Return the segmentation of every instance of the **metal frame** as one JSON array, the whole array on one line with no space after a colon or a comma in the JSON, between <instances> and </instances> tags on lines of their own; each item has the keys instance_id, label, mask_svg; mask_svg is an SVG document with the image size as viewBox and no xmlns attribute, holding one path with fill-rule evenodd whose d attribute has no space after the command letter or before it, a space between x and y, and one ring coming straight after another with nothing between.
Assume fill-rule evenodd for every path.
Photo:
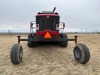
<instances>
[{"instance_id":1,"label":"metal frame","mask_svg":"<svg viewBox=\"0 0 100 75\"><path fill-rule=\"evenodd\" d=\"M17 36L18 38L18 43L20 43L20 41L31 41L38 42L38 39L36 38L25 39L21 39L21 36ZM77 37L79 36L74 36L74 39L70 39L62 38L64 39L58 38L59 41L62 41L66 39L68 41L75 41L75 44L77 44ZM37 23L36 22L36 21L30 21L30 33L32 33L32 30L35 28L37 28L32 26ZM61 25L61 29L60 27L59 30L62 29L60 30L64 30L65 25L64 27L65 23L64 22L60 22L59 25ZM57 15L58 15L58 14L57 13ZM33 33L34 33L34 32L33 31Z\"/></svg>"},{"instance_id":2,"label":"metal frame","mask_svg":"<svg viewBox=\"0 0 100 75\"><path fill-rule=\"evenodd\" d=\"M34 39L35 38L27 39L21 39L21 36L17 36L18 38L18 43L20 43L20 41L32 41L37 42L36 38ZM72 39L65 39L68 41L75 41L76 46L77 44L77 37L79 36L73 36L76 38Z\"/></svg>"}]
</instances>

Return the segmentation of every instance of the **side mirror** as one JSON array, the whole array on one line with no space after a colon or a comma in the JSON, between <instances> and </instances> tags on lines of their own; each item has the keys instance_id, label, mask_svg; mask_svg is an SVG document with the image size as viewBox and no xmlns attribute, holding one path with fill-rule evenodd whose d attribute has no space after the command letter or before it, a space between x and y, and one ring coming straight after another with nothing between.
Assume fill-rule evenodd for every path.
<instances>
[{"instance_id":1,"label":"side mirror","mask_svg":"<svg viewBox=\"0 0 100 75\"><path fill-rule=\"evenodd\" d=\"M30 23L30 28L32 28L33 27L33 23Z\"/></svg>"},{"instance_id":2,"label":"side mirror","mask_svg":"<svg viewBox=\"0 0 100 75\"><path fill-rule=\"evenodd\" d=\"M65 23L63 23L63 28L65 28Z\"/></svg>"},{"instance_id":3,"label":"side mirror","mask_svg":"<svg viewBox=\"0 0 100 75\"><path fill-rule=\"evenodd\" d=\"M30 23L32 27L33 24L34 23Z\"/></svg>"}]
</instances>

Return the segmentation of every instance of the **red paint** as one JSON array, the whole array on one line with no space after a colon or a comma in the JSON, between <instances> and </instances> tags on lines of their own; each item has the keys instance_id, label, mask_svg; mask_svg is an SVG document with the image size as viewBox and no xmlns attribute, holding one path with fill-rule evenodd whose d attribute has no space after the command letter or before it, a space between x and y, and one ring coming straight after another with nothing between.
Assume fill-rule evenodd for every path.
<instances>
[{"instance_id":1,"label":"red paint","mask_svg":"<svg viewBox=\"0 0 100 75\"><path fill-rule=\"evenodd\" d=\"M37 27L40 25L36 24L36 28Z\"/></svg>"},{"instance_id":2,"label":"red paint","mask_svg":"<svg viewBox=\"0 0 100 75\"><path fill-rule=\"evenodd\" d=\"M56 31L46 30L44 31L36 31L36 34L39 36L43 36L47 33L45 32L49 32L51 36L58 36L59 35L59 31Z\"/></svg>"},{"instance_id":3,"label":"red paint","mask_svg":"<svg viewBox=\"0 0 100 75\"><path fill-rule=\"evenodd\" d=\"M60 16L57 14L38 14L35 16Z\"/></svg>"}]
</instances>

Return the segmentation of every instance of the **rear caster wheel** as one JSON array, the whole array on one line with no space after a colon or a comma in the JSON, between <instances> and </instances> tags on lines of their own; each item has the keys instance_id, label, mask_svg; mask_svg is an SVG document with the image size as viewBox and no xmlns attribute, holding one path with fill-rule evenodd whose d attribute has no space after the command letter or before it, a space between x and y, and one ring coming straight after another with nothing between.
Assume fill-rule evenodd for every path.
<instances>
[{"instance_id":1,"label":"rear caster wheel","mask_svg":"<svg viewBox=\"0 0 100 75\"><path fill-rule=\"evenodd\" d=\"M23 55L23 49L21 45L19 44L14 44L11 49L10 55L10 59L12 63L12 64L16 65L21 63Z\"/></svg>"},{"instance_id":2,"label":"rear caster wheel","mask_svg":"<svg viewBox=\"0 0 100 75\"><path fill-rule=\"evenodd\" d=\"M84 64L88 62L90 58L90 54L89 50L87 46L83 44L78 44L74 47L74 51L73 51L75 59L76 59L76 61L82 64Z\"/></svg>"}]
</instances>

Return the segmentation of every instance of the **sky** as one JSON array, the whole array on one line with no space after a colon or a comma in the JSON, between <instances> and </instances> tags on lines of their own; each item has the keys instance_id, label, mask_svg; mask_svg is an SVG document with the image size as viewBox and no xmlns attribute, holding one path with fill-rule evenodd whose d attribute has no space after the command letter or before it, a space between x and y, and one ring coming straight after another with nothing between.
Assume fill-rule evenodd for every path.
<instances>
[{"instance_id":1,"label":"sky","mask_svg":"<svg viewBox=\"0 0 100 75\"><path fill-rule=\"evenodd\" d=\"M100 0L0 0L0 31L5 31L3 30L9 31L7 30L22 31L29 31L30 28L29 27L30 21L35 21L35 16L38 12L45 11L52 11L55 6L56 8L56 12L58 12L60 16L60 20L61 22L65 22L66 25L65 30L65 31L69 32L73 32L73 31L77 32L77 31L81 32L85 32L85 31L89 32L93 32L98 31L100 32L100 20L99 22L100 18Z\"/></svg>"}]
</instances>

